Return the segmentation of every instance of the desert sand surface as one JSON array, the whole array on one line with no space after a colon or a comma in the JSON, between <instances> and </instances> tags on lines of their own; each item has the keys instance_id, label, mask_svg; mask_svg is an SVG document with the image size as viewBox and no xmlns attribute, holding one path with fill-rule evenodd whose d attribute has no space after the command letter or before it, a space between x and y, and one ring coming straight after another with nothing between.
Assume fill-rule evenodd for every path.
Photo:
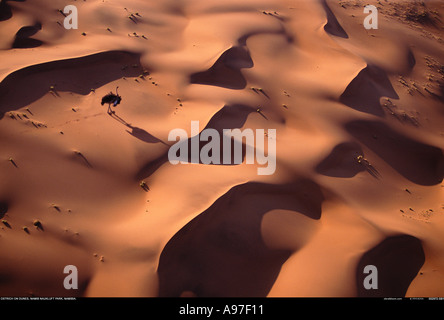
<instances>
[{"instance_id":1,"label":"desert sand surface","mask_svg":"<svg viewBox=\"0 0 444 320\"><path fill-rule=\"evenodd\" d=\"M429 297L444 296L444 5L443 1L223 0L88 0L84 1L38 0L2 0L0 9L0 296L151 297L349 297L386 296ZM258 164L223 165L196 163L174 165L168 161L169 131L181 127L191 136L190 121L199 121L199 129L276 129L276 171L270 175L257 175ZM364 6L370 3L378 8L378 29L364 29ZM78 289L65 290L63 269L69 264L78 268ZM378 289L364 289L364 266L373 264L378 270ZM64 6L75 5L78 10L78 29L64 29ZM122 100L110 116L100 99L117 88Z\"/></svg>"}]
</instances>

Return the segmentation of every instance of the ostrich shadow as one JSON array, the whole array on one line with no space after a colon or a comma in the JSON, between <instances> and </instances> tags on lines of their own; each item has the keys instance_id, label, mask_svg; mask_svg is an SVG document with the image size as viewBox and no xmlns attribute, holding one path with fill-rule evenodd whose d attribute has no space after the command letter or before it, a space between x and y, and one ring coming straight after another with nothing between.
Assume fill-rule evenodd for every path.
<instances>
[{"instance_id":1,"label":"ostrich shadow","mask_svg":"<svg viewBox=\"0 0 444 320\"><path fill-rule=\"evenodd\" d=\"M109 114L112 118L121 123L127 127L132 130L126 130L129 134L138 139L144 142L149 143L161 143L167 146L167 144L158 138L149 133L145 130L143 129L132 125L119 116L114 112Z\"/></svg>"}]
</instances>

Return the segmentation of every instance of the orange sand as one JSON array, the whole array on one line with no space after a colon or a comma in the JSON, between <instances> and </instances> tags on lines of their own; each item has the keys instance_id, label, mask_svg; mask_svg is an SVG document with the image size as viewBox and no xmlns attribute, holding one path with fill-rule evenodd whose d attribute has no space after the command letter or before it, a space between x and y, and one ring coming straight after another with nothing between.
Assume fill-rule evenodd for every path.
<instances>
[{"instance_id":1,"label":"orange sand","mask_svg":"<svg viewBox=\"0 0 444 320\"><path fill-rule=\"evenodd\" d=\"M64 30L61 12L67 1L34 0L21 2L3 0L0 15L0 211L0 296L28 296L143 297L192 295L201 296L330 296L349 297L373 294L362 289L362 263L377 264L382 295L444 296L444 126L443 33L444 3L425 0L425 6L413 1L251 0L77 1L79 30ZM257 176L257 165L171 165L166 158L169 146L168 133L177 127L189 131L192 120L200 121L201 130L209 124L222 128L277 129L277 169L273 176ZM118 87L123 99L112 118L100 104L101 97ZM379 30L365 30L363 6L369 3L379 7ZM63 267L74 264L79 270L79 290L63 289ZM43 224L41 230L32 225L36 218ZM408 12L428 13L412 17ZM263 94L250 88L263 88ZM139 186L143 180L149 189Z\"/></svg>"}]
</instances>

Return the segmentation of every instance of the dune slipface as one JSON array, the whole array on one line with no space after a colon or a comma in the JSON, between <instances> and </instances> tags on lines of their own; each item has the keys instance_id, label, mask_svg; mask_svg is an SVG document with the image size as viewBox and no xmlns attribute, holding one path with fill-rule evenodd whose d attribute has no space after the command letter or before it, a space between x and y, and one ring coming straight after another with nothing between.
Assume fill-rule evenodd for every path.
<instances>
[{"instance_id":1,"label":"dune slipface","mask_svg":"<svg viewBox=\"0 0 444 320\"><path fill-rule=\"evenodd\" d=\"M376 246L364 254L359 263L358 270L362 270L366 265L375 265L382 273L378 275L378 288L374 290L365 290L365 287L361 286L364 280L364 274L357 274L358 296L365 297L404 297L411 282L418 273L424 262L424 253L420 241L414 237L405 235L389 237Z\"/></svg>"},{"instance_id":2,"label":"dune slipface","mask_svg":"<svg viewBox=\"0 0 444 320\"><path fill-rule=\"evenodd\" d=\"M271 288L282 264L289 256L291 252L287 250L274 250L264 245L260 233L262 216L271 210L284 209L293 211L295 215L302 214L314 219L320 219L323 196L318 186L310 181L299 181L290 185L273 185L254 183L248 183L234 187L177 233L164 248L159 261L159 296L179 296L184 292L192 292L198 296L222 297L229 296L238 297L265 296ZM180 271L175 268L180 265Z\"/></svg>"},{"instance_id":3,"label":"dune slipface","mask_svg":"<svg viewBox=\"0 0 444 320\"><path fill-rule=\"evenodd\" d=\"M232 89L241 89L245 88L247 82L240 71L241 68L249 68L253 67L253 63L249 54L245 47L232 47L223 53L209 70L202 72L196 73L190 76L190 82L193 83L202 84L225 87Z\"/></svg>"},{"instance_id":4,"label":"dune slipface","mask_svg":"<svg viewBox=\"0 0 444 320\"><path fill-rule=\"evenodd\" d=\"M444 152L444 88L443 27L444 7L441 1L286 0L82 1L69 2L77 8L78 28L69 28L73 12L64 12L66 1L36 0L32 1L4 0L0 2L0 272L0 297L187 297L379 297L444 296ZM174 155L182 161L174 165L169 150L180 139L169 133L180 132L188 154ZM233 145L226 148L214 142L231 129ZM378 288L365 285L372 267L376 267ZM210 147L214 162L203 161L199 155ZM111 93L120 97L119 103L101 99ZM259 174L271 162L276 168L269 174ZM363 13L366 5L373 5L377 12ZM75 280L64 270L78 270ZM241 151L236 163L234 140ZM255 151L251 159L247 150Z\"/></svg>"}]
</instances>

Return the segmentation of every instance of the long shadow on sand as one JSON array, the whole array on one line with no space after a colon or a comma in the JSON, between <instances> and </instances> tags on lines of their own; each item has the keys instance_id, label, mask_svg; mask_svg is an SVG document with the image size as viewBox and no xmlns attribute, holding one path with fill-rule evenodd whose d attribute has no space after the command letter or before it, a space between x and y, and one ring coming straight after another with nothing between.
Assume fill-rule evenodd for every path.
<instances>
[{"instance_id":1,"label":"long shadow on sand","mask_svg":"<svg viewBox=\"0 0 444 320\"><path fill-rule=\"evenodd\" d=\"M147 143L161 143L165 145L167 145L166 143L159 139L143 129L134 126L127 122L122 118L118 116L115 112L111 114L108 114L114 119L121 123L130 129L132 131L126 130L126 132L127 132L131 135L140 140Z\"/></svg>"},{"instance_id":2,"label":"long shadow on sand","mask_svg":"<svg viewBox=\"0 0 444 320\"><path fill-rule=\"evenodd\" d=\"M91 89L95 89L124 76L129 77L134 77L141 74L140 61L140 54L123 51L109 51L78 58L68 59L55 61L34 65L21 69L10 74L0 82L0 119L9 111L18 109L28 105L49 93L51 85L55 87L54 100L58 97L57 93L62 91L75 93L85 95L91 93ZM123 68L130 65L138 67Z\"/></svg>"},{"instance_id":3,"label":"long shadow on sand","mask_svg":"<svg viewBox=\"0 0 444 320\"><path fill-rule=\"evenodd\" d=\"M425 255L420 240L412 236L406 235L400 235L387 238L375 247L364 254L358 264L356 273L357 285L358 297L404 297L410 284L416 276L425 261ZM377 269L378 289L365 289L363 283L366 276L363 272L366 265L374 265Z\"/></svg>"},{"instance_id":4,"label":"long shadow on sand","mask_svg":"<svg viewBox=\"0 0 444 320\"><path fill-rule=\"evenodd\" d=\"M9 204L6 202L0 201L0 218L3 218L6 214L7 213L9 208Z\"/></svg>"},{"instance_id":5,"label":"long shadow on sand","mask_svg":"<svg viewBox=\"0 0 444 320\"><path fill-rule=\"evenodd\" d=\"M270 249L264 244L261 233L261 224L264 214L274 209L294 210L296 214L302 214L313 219L320 219L321 207L324 197L319 186L310 180L299 180L294 183L283 185L276 185L251 182L233 187L216 201L211 206L176 233L166 245L161 254L158 268L159 284L159 297L177 297L188 290L200 297L263 297L267 295L277 276L283 263L289 258L291 251Z\"/></svg>"}]
</instances>

